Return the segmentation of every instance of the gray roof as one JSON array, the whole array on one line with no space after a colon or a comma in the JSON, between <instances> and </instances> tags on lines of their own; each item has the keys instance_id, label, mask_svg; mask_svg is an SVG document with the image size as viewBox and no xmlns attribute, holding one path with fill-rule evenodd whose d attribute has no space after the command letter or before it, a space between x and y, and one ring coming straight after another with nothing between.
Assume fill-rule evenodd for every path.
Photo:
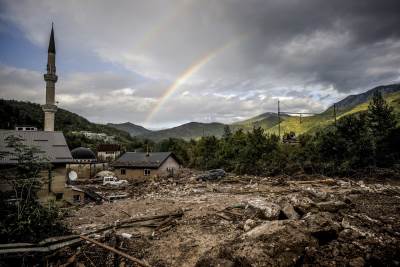
<instances>
[{"instance_id":1,"label":"gray roof","mask_svg":"<svg viewBox=\"0 0 400 267\"><path fill-rule=\"evenodd\" d=\"M29 146L33 146L37 147L41 151L43 151L43 157L47 158L51 163L69 163L73 161L70 151L67 145L66 141L62 132L33 131L0 130L0 152L12 152L12 149L8 148L5 139L9 136L13 135L22 139L22 143ZM0 157L0 164L15 164L16 160L12 158L12 155L7 155L7 153L4 157Z\"/></svg>"},{"instance_id":2,"label":"gray roof","mask_svg":"<svg viewBox=\"0 0 400 267\"><path fill-rule=\"evenodd\" d=\"M146 168L157 168L161 166L166 159L171 156L176 160L176 159L172 152L154 152L148 154L144 152L126 152L111 165L115 167Z\"/></svg>"}]
</instances>

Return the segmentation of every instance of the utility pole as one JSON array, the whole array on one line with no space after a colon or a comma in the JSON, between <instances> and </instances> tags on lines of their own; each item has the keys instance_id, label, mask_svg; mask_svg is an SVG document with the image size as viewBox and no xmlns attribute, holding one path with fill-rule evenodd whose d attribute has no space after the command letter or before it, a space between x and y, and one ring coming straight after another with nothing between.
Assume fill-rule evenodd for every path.
<instances>
[{"instance_id":1,"label":"utility pole","mask_svg":"<svg viewBox=\"0 0 400 267\"><path fill-rule=\"evenodd\" d=\"M334 122L335 126L337 126L337 122L336 109L336 104L335 102L333 106L334 118Z\"/></svg>"},{"instance_id":2,"label":"utility pole","mask_svg":"<svg viewBox=\"0 0 400 267\"><path fill-rule=\"evenodd\" d=\"M279 142L280 140L280 135L281 137L280 132L280 121L281 123L280 116L280 102L278 99L278 130Z\"/></svg>"}]
</instances>

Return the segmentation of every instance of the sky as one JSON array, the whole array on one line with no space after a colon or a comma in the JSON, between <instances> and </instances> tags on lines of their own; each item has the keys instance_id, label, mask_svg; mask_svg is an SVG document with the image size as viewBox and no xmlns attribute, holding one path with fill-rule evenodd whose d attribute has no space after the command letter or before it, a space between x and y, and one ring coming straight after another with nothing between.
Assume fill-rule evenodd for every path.
<instances>
[{"instance_id":1,"label":"sky","mask_svg":"<svg viewBox=\"0 0 400 267\"><path fill-rule=\"evenodd\" d=\"M333 1L307 0L86 0L55 1L51 0L0 0L0 98L22 100L43 104L45 99L45 84L43 80L46 65L49 36L52 21L55 29L57 72L59 79L56 85L56 99L61 107L99 123L121 123L127 121L153 129L170 127L191 121L230 123L277 110L277 100L281 101L281 110L291 112L320 112L347 95L363 92L375 86L400 82L400 0L337 0Z\"/></svg>"}]
</instances>

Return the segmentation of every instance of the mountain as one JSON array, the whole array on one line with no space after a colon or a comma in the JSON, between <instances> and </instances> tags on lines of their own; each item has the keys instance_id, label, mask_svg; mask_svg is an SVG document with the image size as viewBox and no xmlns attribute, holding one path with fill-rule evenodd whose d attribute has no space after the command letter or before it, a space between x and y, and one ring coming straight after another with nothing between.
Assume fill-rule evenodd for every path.
<instances>
[{"instance_id":1,"label":"mountain","mask_svg":"<svg viewBox=\"0 0 400 267\"><path fill-rule=\"evenodd\" d=\"M33 126L43 130L43 121L44 117L42 109L40 105L35 103L11 100L0 99L0 129L13 129L18 125ZM81 116L63 109L59 108L56 113L55 128L56 131L63 131L68 141L72 131L89 131L99 133L105 133L108 135L112 135L116 137L118 142L123 143L127 143L131 142L131 137L125 132L106 125L93 123Z\"/></svg>"},{"instance_id":2,"label":"mountain","mask_svg":"<svg viewBox=\"0 0 400 267\"><path fill-rule=\"evenodd\" d=\"M133 130L139 129L146 132L139 134L133 134L139 138L146 138L155 141L170 138L196 139L204 135L214 135L218 137L222 136L225 125L221 123L204 123L192 122L172 128L156 131L150 131L140 126L135 125L131 123L125 123L123 127L116 126L120 129L130 133L134 132L127 125L132 126ZM394 106L396 111L400 112L400 84L387 85L376 87L363 93L356 95L351 95L336 103L337 107L337 119L343 116L358 112L362 112L367 110L369 101L375 91L380 90L390 105ZM308 132L312 132L329 125L334 122L334 117L333 108L332 106L323 112L312 116L305 116L300 119L299 116L281 115L281 119L280 130L281 134L293 131L297 134ZM246 131L250 131L255 127L260 127L266 130L266 132L278 134L279 130L277 113L267 112L251 118L231 124L229 125L232 131L242 129ZM108 125L115 127L114 123Z\"/></svg>"},{"instance_id":3,"label":"mountain","mask_svg":"<svg viewBox=\"0 0 400 267\"><path fill-rule=\"evenodd\" d=\"M198 138L202 136L208 136L213 135L217 137L221 137L224 131L225 124L219 123L213 122L215 123L207 123L191 122L176 127L155 131L141 135L137 136L139 138L145 138L150 139L154 141L159 141L163 139L172 138L182 138L186 140L194 139Z\"/></svg>"},{"instance_id":4,"label":"mountain","mask_svg":"<svg viewBox=\"0 0 400 267\"><path fill-rule=\"evenodd\" d=\"M63 109L58 109L56 116L56 130L63 130L68 140L70 131L83 131L101 132L118 137L117 141L123 144L127 144L135 141L131 138L134 137L156 141L169 138L182 138L188 140L198 138L202 136L214 135L218 137L223 135L225 124L215 122L211 123L190 122L176 127L157 131L152 131L140 126L129 122L120 124L112 124L110 123L106 125L93 123L78 115ZM4 100L0 99L0 129L12 129L17 125L28 125L35 126L41 129L43 125L43 113L40 105L34 103L10 100ZM369 101L375 91L380 90L390 105L394 107L395 111L400 115L400 84L392 84L394 85L379 86L358 95L351 95L336 103L337 109L337 119L347 115L359 112L363 112L367 110ZM320 128L326 127L334 122L333 108L332 106L325 111L319 114L300 118L297 116L281 115L281 122L280 126L281 134L293 131L297 134L308 132L312 132ZM277 113L267 112L246 120L234 123L229 125L232 131L239 129L250 130L254 127L261 127L270 133L278 133L278 118Z\"/></svg>"},{"instance_id":5,"label":"mountain","mask_svg":"<svg viewBox=\"0 0 400 267\"><path fill-rule=\"evenodd\" d=\"M363 103L369 102L375 92L379 91L384 95L395 93L400 91L400 84L393 84L389 85L379 86L362 93L355 95L350 95L345 98L342 100L336 103L337 112L342 113L343 113L350 110ZM329 111L333 110L333 104L332 106L328 108L325 112L329 112Z\"/></svg>"},{"instance_id":6,"label":"mountain","mask_svg":"<svg viewBox=\"0 0 400 267\"><path fill-rule=\"evenodd\" d=\"M397 114L400 114L400 84L393 84L391 85L379 86L357 95L351 95L336 103L337 111L337 120L344 116L359 112L367 111L369 102L375 92L378 91L382 92L387 102L392 106L393 106ZM297 116L281 115L281 121L280 128L281 134L293 131L297 134L316 131L318 129L325 127L334 122L334 118L333 105L322 113L311 116L302 117L301 119ZM268 132L277 134L279 130L277 113L265 113L255 117L233 124L234 127L240 127L247 130L260 126Z\"/></svg>"},{"instance_id":7,"label":"mountain","mask_svg":"<svg viewBox=\"0 0 400 267\"><path fill-rule=\"evenodd\" d=\"M128 122L125 123L117 124L108 123L107 126L118 129L124 131L128 133L133 137L140 135L148 134L152 132L152 131L145 128L141 126Z\"/></svg>"},{"instance_id":8,"label":"mountain","mask_svg":"<svg viewBox=\"0 0 400 267\"><path fill-rule=\"evenodd\" d=\"M265 113L264 113L252 118L234 123L230 125L233 129L237 129L240 128L244 130L250 130L254 128L255 127L260 127L264 129L269 129L273 127L278 124L279 119L277 113L269 112ZM281 121L290 116L287 115L281 115Z\"/></svg>"}]
</instances>

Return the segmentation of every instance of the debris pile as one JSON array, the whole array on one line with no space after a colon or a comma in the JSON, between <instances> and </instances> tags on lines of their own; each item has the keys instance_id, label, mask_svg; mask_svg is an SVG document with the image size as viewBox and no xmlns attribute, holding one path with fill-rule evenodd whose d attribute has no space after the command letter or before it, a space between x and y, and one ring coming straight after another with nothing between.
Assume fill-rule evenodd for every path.
<instances>
[{"instance_id":1,"label":"debris pile","mask_svg":"<svg viewBox=\"0 0 400 267\"><path fill-rule=\"evenodd\" d=\"M238 176L228 174L224 177L210 181L197 181L198 173L190 171L178 178L158 179L120 189L94 188L102 196L113 191L126 194L127 198L110 201L102 201L100 205L93 203L83 206L70 208L66 222L76 235L83 235L152 266L291 266L295 265L364 266L400 266L400 185L394 181L367 182L321 177L308 177L304 179L285 177L276 178L272 177ZM88 266L136 266L127 258L93 243L80 243L79 249L65 248L62 263L74 256L74 260Z\"/></svg>"}]
</instances>

